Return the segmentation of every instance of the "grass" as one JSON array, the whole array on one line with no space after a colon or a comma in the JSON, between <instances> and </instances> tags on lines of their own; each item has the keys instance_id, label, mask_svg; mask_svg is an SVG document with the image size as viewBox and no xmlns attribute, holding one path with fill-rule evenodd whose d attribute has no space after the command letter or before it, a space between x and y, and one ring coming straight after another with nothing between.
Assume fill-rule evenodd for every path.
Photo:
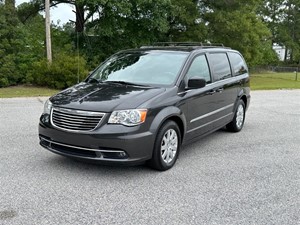
<instances>
[{"instance_id":1,"label":"grass","mask_svg":"<svg viewBox=\"0 0 300 225\"><path fill-rule=\"evenodd\" d=\"M251 74L250 85L252 90L266 90L287 89L300 89L300 72L298 75L298 81L295 81L296 73L278 73L266 72L268 73L263 73ZM51 89L43 87L27 86L16 86L4 88L0 88L0 98L24 97L50 96L60 91L59 90Z\"/></svg>"},{"instance_id":2,"label":"grass","mask_svg":"<svg viewBox=\"0 0 300 225\"><path fill-rule=\"evenodd\" d=\"M43 87L27 86L22 86L24 85L21 86L16 86L4 88L0 88L0 98L4 98L23 97L29 97L46 96L50 96L60 91Z\"/></svg>"},{"instance_id":3,"label":"grass","mask_svg":"<svg viewBox=\"0 0 300 225\"><path fill-rule=\"evenodd\" d=\"M266 90L287 89L300 89L300 74L298 74L298 79L299 80L295 81L296 75L295 73L273 73L268 73L251 74L250 84L251 88L251 90Z\"/></svg>"}]
</instances>

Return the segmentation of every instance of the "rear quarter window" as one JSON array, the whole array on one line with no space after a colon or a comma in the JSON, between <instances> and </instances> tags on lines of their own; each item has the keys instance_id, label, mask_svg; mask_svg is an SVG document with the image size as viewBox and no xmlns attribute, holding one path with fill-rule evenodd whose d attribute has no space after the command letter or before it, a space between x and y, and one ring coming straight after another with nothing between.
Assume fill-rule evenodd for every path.
<instances>
[{"instance_id":1,"label":"rear quarter window","mask_svg":"<svg viewBox=\"0 0 300 225\"><path fill-rule=\"evenodd\" d=\"M231 70L228 58L226 53L212 53L210 54L209 55L209 60L213 73L214 81L217 81L226 79L231 77Z\"/></svg>"},{"instance_id":2,"label":"rear quarter window","mask_svg":"<svg viewBox=\"0 0 300 225\"><path fill-rule=\"evenodd\" d=\"M247 67L244 60L241 56L240 54L233 52L229 52L228 55L230 62L231 65L233 70L233 75L236 76L244 74L248 72Z\"/></svg>"}]
</instances>

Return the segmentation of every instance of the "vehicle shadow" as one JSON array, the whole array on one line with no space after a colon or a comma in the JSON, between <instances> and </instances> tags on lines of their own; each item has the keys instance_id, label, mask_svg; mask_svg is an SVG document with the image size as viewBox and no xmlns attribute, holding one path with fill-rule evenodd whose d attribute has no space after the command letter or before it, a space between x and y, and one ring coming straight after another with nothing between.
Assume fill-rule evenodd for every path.
<instances>
[{"instance_id":1,"label":"vehicle shadow","mask_svg":"<svg viewBox=\"0 0 300 225\"><path fill-rule=\"evenodd\" d=\"M211 144L212 141L218 140L218 136L229 134L231 133L224 128L223 130L223 128L221 129L209 134L208 135L201 138L197 138L191 141L189 141L189 143L181 147L184 152L187 151L187 152L191 150L192 149L199 147L203 148L207 145Z\"/></svg>"},{"instance_id":2,"label":"vehicle shadow","mask_svg":"<svg viewBox=\"0 0 300 225\"><path fill-rule=\"evenodd\" d=\"M56 155L52 155L52 156L47 158L44 162L50 169L64 171L64 170L69 171L74 171L75 174L81 173L86 174L86 173L98 175L100 174L104 176L113 174L115 176L122 176L126 174L136 173L137 174L141 172L144 173L155 173L159 171L153 170L145 165L141 164L133 166L121 165L105 165L100 163L88 162Z\"/></svg>"}]
</instances>

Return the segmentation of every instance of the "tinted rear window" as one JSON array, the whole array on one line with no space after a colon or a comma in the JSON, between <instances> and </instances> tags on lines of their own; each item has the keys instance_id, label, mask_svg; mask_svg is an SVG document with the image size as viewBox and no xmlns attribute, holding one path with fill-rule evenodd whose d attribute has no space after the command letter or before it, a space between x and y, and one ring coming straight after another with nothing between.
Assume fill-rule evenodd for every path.
<instances>
[{"instance_id":1,"label":"tinted rear window","mask_svg":"<svg viewBox=\"0 0 300 225\"><path fill-rule=\"evenodd\" d=\"M231 76L231 71L229 62L226 53L211 53L209 56L210 62L211 68L212 66L214 80L217 81L232 77Z\"/></svg>"},{"instance_id":2,"label":"tinted rear window","mask_svg":"<svg viewBox=\"0 0 300 225\"><path fill-rule=\"evenodd\" d=\"M243 59L240 54L233 52L229 52L228 54L231 65L232 65L233 71L234 76L236 76L244 74L248 72L247 69L247 67Z\"/></svg>"}]
</instances>

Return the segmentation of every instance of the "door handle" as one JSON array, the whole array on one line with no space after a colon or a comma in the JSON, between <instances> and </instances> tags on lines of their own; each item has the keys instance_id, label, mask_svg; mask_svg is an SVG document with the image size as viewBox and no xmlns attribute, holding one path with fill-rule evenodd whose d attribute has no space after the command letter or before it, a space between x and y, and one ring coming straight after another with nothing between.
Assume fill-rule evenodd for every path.
<instances>
[{"instance_id":1,"label":"door handle","mask_svg":"<svg viewBox=\"0 0 300 225\"><path fill-rule=\"evenodd\" d=\"M219 88L215 91L220 93L223 92L224 88Z\"/></svg>"},{"instance_id":2,"label":"door handle","mask_svg":"<svg viewBox=\"0 0 300 225\"><path fill-rule=\"evenodd\" d=\"M212 91L207 92L206 95L212 95L216 93L216 91L214 90L210 90Z\"/></svg>"}]
</instances>

